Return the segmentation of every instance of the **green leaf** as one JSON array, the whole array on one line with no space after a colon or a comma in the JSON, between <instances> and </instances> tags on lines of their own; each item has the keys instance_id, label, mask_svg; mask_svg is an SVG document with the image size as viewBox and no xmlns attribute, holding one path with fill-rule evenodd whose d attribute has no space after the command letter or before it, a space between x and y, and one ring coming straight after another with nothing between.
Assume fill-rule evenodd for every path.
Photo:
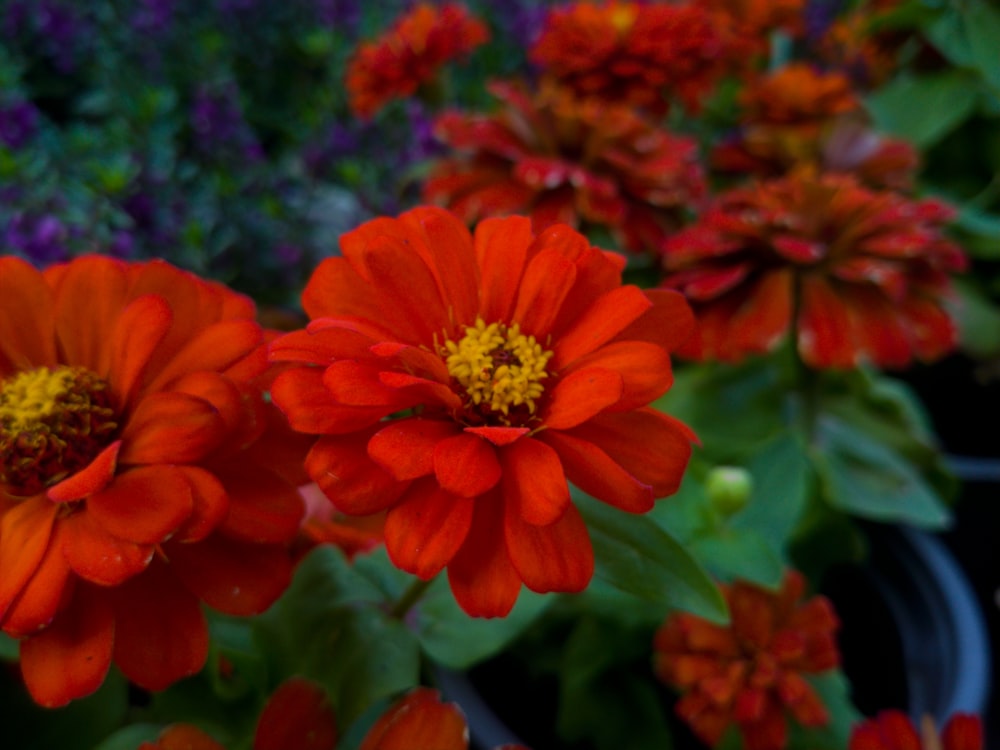
<instances>
[{"instance_id":1,"label":"green leaf","mask_svg":"<svg viewBox=\"0 0 1000 750\"><path fill-rule=\"evenodd\" d=\"M688 611L717 623L728 622L728 613L724 600L716 585L691 554L650 517L623 512L575 491L575 500L589 528L596 559L595 576L603 579L615 587L647 601L668 607Z\"/></svg>"},{"instance_id":2,"label":"green leaf","mask_svg":"<svg viewBox=\"0 0 1000 750\"><path fill-rule=\"evenodd\" d=\"M0 632L0 661L16 662L19 658L19 641L11 637L4 633Z\"/></svg>"},{"instance_id":3,"label":"green leaf","mask_svg":"<svg viewBox=\"0 0 1000 750\"><path fill-rule=\"evenodd\" d=\"M164 728L159 724L143 724L132 724L115 732L94 748L94 750L135 750L144 742L154 742Z\"/></svg>"},{"instance_id":4,"label":"green leaf","mask_svg":"<svg viewBox=\"0 0 1000 750\"><path fill-rule=\"evenodd\" d=\"M947 508L922 477L919 470L894 450L851 425L834 417L825 417L819 424L819 447L815 455L815 465L829 502L835 507L854 515L881 521L904 522L927 528L944 528L950 519Z\"/></svg>"},{"instance_id":5,"label":"green leaf","mask_svg":"<svg viewBox=\"0 0 1000 750\"><path fill-rule=\"evenodd\" d=\"M692 552L715 577L723 581L731 581L737 578L774 588L781 583L785 567L784 562L766 539L752 529L722 529L718 533L693 540L691 547Z\"/></svg>"},{"instance_id":6,"label":"green leaf","mask_svg":"<svg viewBox=\"0 0 1000 750\"><path fill-rule=\"evenodd\" d=\"M841 670L831 670L818 675L803 675L814 689L830 715L830 721L826 726L817 728L806 728L794 721L790 722L788 747L800 747L812 750L842 750L848 746L852 728L863 719L851 700L849 683Z\"/></svg>"},{"instance_id":7,"label":"green leaf","mask_svg":"<svg viewBox=\"0 0 1000 750\"><path fill-rule=\"evenodd\" d=\"M506 617L487 619L470 617L457 604L445 577L440 577L432 585L425 596L416 607L416 632L422 648L436 663L454 669L466 669L496 654L531 625L552 601L552 595L540 595L523 588L514 607Z\"/></svg>"},{"instance_id":8,"label":"green leaf","mask_svg":"<svg viewBox=\"0 0 1000 750\"><path fill-rule=\"evenodd\" d=\"M970 0L960 6L964 24L965 33L969 44L972 61L988 84L996 89L1000 89L1000 19L1000 10L982 0Z\"/></svg>"},{"instance_id":9,"label":"green leaf","mask_svg":"<svg viewBox=\"0 0 1000 750\"><path fill-rule=\"evenodd\" d=\"M322 546L315 549L300 563L291 586L279 601L255 621L255 632L260 647L268 656L278 682L293 674L301 674L316 680L328 689L339 720L347 724L360 716L372 703L418 684L419 675L419 648L415 637L402 622L387 615L389 604L375 585L351 566L339 549L331 546Z\"/></svg>"},{"instance_id":10,"label":"green leaf","mask_svg":"<svg viewBox=\"0 0 1000 750\"><path fill-rule=\"evenodd\" d=\"M973 356L984 360L1000 354L1000 309L970 283L957 279L955 285L962 303L959 307L959 325L962 348Z\"/></svg>"},{"instance_id":11,"label":"green leaf","mask_svg":"<svg viewBox=\"0 0 1000 750\"><path fill-rule=\"evenodd\" d=\"M879 129L898 135L910 141L919 148L926 148L934 144L963 122L972 114L979 96L978 81L972 73L960 70L950 70L919 77L901 77L886 85L867 99L866 105Z\"/></svg>"}]
</instances>

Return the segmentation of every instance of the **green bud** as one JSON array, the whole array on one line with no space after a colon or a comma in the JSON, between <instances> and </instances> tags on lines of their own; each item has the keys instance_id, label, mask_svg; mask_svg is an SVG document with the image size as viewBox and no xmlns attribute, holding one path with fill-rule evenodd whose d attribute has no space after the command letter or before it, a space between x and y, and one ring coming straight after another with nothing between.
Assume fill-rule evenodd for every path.
<instances>
[{"instance_id":1,"label":"green bud","mask_svg":"<svg viewBox=\"0 0 1000 750\"><path fill-rule=\"evenodd\" d=\"M753 482L752 477L748 471L742 467L728 466L719 466L712 469L707 478L705 488L709 502L713 508L724 517L731 516L746 506L751 494Z\"/></svg>"}]
</instances>

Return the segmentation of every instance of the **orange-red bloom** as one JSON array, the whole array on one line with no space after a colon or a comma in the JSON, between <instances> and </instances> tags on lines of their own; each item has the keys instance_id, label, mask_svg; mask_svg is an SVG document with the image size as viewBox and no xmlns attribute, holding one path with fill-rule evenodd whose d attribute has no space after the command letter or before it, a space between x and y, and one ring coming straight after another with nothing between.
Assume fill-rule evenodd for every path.
<instances>
[{"instance_id":1,"label":"orange-red bloom","mask_svg":"<svg viewBox=\"0 0 1000 750\"><path fill-rule=\"evenodd\" d=\"M682 296L667 290L645 291L621 284L622 256L598 250L567 225L555 225L536 235L526 217L484 220L472 234L455 215L437 208L417 208L394 219L376 219L341 237L343 257L324 260L309 282L301 300L312 321L306 330L289 334L273 343L271 359L302 364L278 376L272 394L295 430L320 436L306 460L307 471L341 511L355 516L387 511L384 530L388 555L397 566L427 580L445 568L458 603L471 615L502 616L515 604L522 582L534 591L579 591L589 583L594 558L586 527L568 492L567 478L585 492L629 512L648 512L655 499L676 491L689 456L693 436L681 422L645 406L668 389L672 381L669 353L690 333L691 313Z\"/></svg>"},{"instance_id":2,"label":"orange-red bloom","mask_svg":"<svg viewBox=\"0 0 1000 750\"><path fill-rule=\"evenodd\" d=\"M816 692L801 675L820 673L838 666L839 658L834 635L839 623L829 601L820 595L801 602L805 578L795 571L789 571L779 592L772 592L741 580L722 588L728 603L732 622L727 626L719 626L685 612L671 615L654 636L654 668L661 679L683 693L675 709L705 743L715 746L731 723L737 723L747 750L782 750L787 745L786 711L804 726L820 726L829 722L828 714Z\"/></svg>"},{"instance_id":3,"label":"orange-red bloom","mask_svg":"<svg viewBox=\"0 0 1000 750\"><path fill-rule=\"evenodd\" d=\"M874 719L867 720L854 728L851 736L848 750L983 750L983 733L980 719L976 715L958 713L950 717L939 736L931 717L924 717L919 732L907 715L897 710L881 711Z\"/></svg>"},{"instance_id":4,"label":"orange-red bloom","mask_svg":"<svg viewBox=\"0 0 1000 750\"><path fill-rule=\"evenodd\" d=\"M113 661L130 680L149 689L160 689L201 669L207 655L208 635L201 603L232 615L260 613L286 588L291 571L285 544L297 531L302 509L291 472L271 449L260 379L267 366L265 337L248 299L161 262L128 264L93 255L40 272L14 257L0 258L0 627L21 641L20 664L28 689L39 704L55 706L97 690Z\"/></svg>"},{"instance_id":5,"label":"orange-red bloom","mask_svg":"<svg viewBox=\"0 0 1000 750\"><path fill-rule=\"evenodd\" d=\"M533 94L518 84L494 82L489 89L505 106L499 113L488 115L442 114L435 123L435 134L455 151L455 155L438 162L424 185L424 200L447 206L470 224L482 218L518 213L531 215L536 232L554 223L566 223L579 229L596 226L608 229L625 249L635 252L654 250L706 194L696 141L661 130L627 106L610 105L596 98L580 99L564 88L545 86Z\"/></svg>"},{"instance_id":6,"label":"orange-red bloom","mask_svg":"<svg viewBox=\"0 0 1000 750\"><path fill-rule=\"evenodd\" d=\"M909 187L918 163L917 151L906 142L876 134L863 123L860 101L847 77L840 73L823 73L807 63L794 63L755 79L742 90L739 99L743 111L738 134L718 145L712 152L712 166L722 171L752 174L762 177L783 175L793 168L811 165L829 171L854 173L868 185L898 189Z\"/></svg>"},{"instance_id":7,"label":"orange-red bloom","mask_svg":"<svg viewBox=\"0 0 1000 750\"><path fill-rule=\"evenodd\" d=\"M675 98L692 110L697 110L705 96L711 92L727 68L731 37L715 15L701 4L692 2L676 4L631 2L627 0L611 0L607 2L577 2L550 10L541 35L529 53L531 60L542 68L543 73L584 96L594 96L609 102L625 102L658 114L666 112Z\"/></svg>"},{"instance_id":8,"label":"orange-red bloom","mask_svg":"<svg viewBox=\"0 0 1000 750\"><path fill-rule=\"evenodd\" d=\"M848 176L797 174L725 192L697 224L674 235L664 246L665 285L685 292L696 313L698 328L680 352L693 358L732 361L771 350L790 332L805 363L817 368L848 368L866 360L883 367L903 367L914 358L930 361L948 352L956 342L956 328L944 305L950 293L949 273L964 270L966 260L959 247L944 238L941 227L953 214L947 206L934 200L913 201L893 192L868 190Z\"/></svg>"},{"instance_id":9,"label":"orange-red bloom","mask_svg":"<svg viewBox=\"0 0 1000 750\"><path fill-rule=\"evenodd\" d=\"M471 16L463 5L448 3L439 7L429 3L420 3L401 17L376 41L361 44L348 62L346 81L350 107L356 115L367 118L372 116L390 100L413 95L422 86L433 82L444 64L469 53L488 39L488 29L482 22Z\"/></svg>"}]
</instances>

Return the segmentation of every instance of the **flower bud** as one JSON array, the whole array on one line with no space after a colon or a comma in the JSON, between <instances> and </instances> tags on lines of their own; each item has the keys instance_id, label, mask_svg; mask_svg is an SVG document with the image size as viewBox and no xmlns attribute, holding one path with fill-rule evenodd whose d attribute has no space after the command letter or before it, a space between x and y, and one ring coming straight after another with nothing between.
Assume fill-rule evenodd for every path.
<instances>
[{"instance_id":1,"label":"flower bud","mask_svg":"<svg viewBox=\"0 0 1000 750\"><path fill-rule=\"evenodd\" d=\"M728 466L719 466L712 469L707 478L705 488L709 503L713 509L725 517L731 516L742 509L748 501L752 490L753 481L750 473L742 467Z\"/></svg>"}]
</instances>

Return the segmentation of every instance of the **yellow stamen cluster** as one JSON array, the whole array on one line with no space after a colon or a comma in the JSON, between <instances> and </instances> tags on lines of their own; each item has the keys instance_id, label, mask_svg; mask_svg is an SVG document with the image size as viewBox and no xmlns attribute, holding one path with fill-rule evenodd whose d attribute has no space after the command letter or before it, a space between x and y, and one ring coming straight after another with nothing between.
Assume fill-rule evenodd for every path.
<instances>
[{"instance_id":1,"label":"yellow stamen cluster","mask_svg":"<svg viewBox=\"0 0 1000 750\"><path fill-rule=\"evenodd\" d=\"M440 353L446 358L447 370L468 396L468 405L473 408L484 407L501 416L500 421L508 424L512 409L520 407L530 416L535 413L537 400L545 390L542 382L549 374L545 368L553 352L544 349L534 337L522 334L518 324L507 326L501 323L487 324L479 317L474 326L467 327L463 338L458 341L446 341Z\"/></svg>"},{"instance_id":2,"label":"yellow stamen cluster","mask_svg":"<svg viewBox=\"0 0 1000 750\"><path fill-rule=\"evenodd\" d=\"M20 372L0 381L0 482L9 486L15 494L26 495L33 494L83 468L108 444L117 425L107 383L85 368L60 366L54 368L42 367Z\"/></svg>"}]
</instances>

